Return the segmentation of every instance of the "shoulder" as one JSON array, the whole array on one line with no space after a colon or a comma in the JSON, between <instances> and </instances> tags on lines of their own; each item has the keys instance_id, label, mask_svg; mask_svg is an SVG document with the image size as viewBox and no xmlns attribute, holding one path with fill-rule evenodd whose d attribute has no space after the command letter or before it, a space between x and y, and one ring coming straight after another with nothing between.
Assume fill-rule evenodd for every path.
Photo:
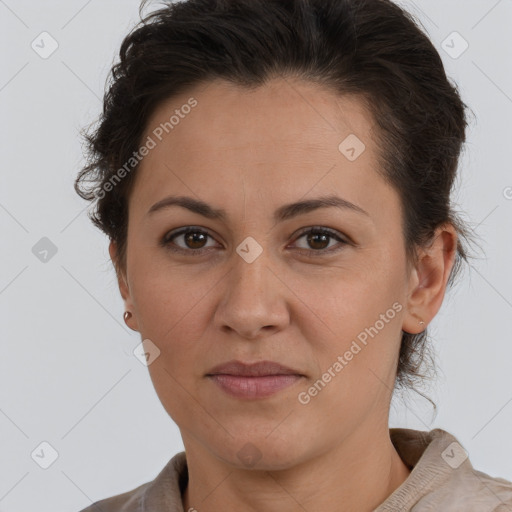
<instances>
[{"instance_id":1,"label":"shoulder","mask_svg":"<svg viewBox=\"0 0 512 512\"><path fill-rule=\"evenodd\" d=\"M458 512L462 509L466 512L505 512L512 511L512 482L502 478L491 476L474 468L471 463L467 452L459 441L450 433L440 428L425 432L408 429L391 429L391 438L401 457L412 469L411 473L404 483L378 508L378 512L400 511L429 512L436 510L443 510L443 512Z\"/></svg>"},{"instance_id":2,"label":"shoulder","mask_svg":"<svg viewBox=\"0 0 512 512\"><path fill-rule=\"evenodd\" d=\"M472 511L486 510L493 512L512 511L512 482L503 478L490 475L473 467L468 453L457 439L451 434L441 429L434 429L434 437L437 441L437 451L440 455L439 464L449 468L444 484L439 487L438 494L448 503L453 502L453 505L462 506L463 510Z\"/></svg>"},{"instance_id":3,"label":"shoulder","mask_svg":"<svg viewBox=\"0 0 512 512\"><path fill-rule=\"evenodd\" d=\"M182 512L181 490L188 480L188 471L185 452L179 452L170 459L154 480L145 483L129 491L96 501L79 512L152 512L158 510L165 510L169 512Z\"/></svg>"},{"instance_id":4,"label":"shoulder","mask_svg":"<svg viewBox=\"0 0 512 512\"><path fill-rule=\"evenodd\" d=\"M448 510L464 510L470 512L488 511L493 512L503 512L512 510L512 482L498 477L494 477L473 468L467 459L464 466L452 471L444 483L432 492L430 500L436 503L446 504Z\"/></svg>"},{"instance_id":5,"label":"shoulder","mask_svg":"<svg viewBox=\"0 0 512 512\"><path fill-rule=\"evenodd\" d=\"M130 491L100 500L81 510L80 512L133 512L142 510L143 498L145 492L152 482L148 482Z\"/></svg>"}]
</instances>

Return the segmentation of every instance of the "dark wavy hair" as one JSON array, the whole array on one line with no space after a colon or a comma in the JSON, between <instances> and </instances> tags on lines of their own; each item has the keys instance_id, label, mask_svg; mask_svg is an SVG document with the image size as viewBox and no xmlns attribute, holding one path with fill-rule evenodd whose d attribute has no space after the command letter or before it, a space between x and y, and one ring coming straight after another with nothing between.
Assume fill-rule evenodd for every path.
<instances>
[{"instance_id":1,"label":"dark wavy hair","mask_svg":"<svg viewBox=\"0 0 512 512\"><path fill-rule=\"evenodd\" d=\"M355 95L369 109L378 127L379 173L399 192L403 213L403 231L408 263L417 261L417 249L431 244L436 227L451 222L458 234L456 261L448 282L451 287L463 261L469 262L468 242L472 242L472 233L453 208L451 196L467 125L466 108L456 86L447 77L440 55L411 14L389 0L187 0L178 2L164 1L165 6L143 17L144 0L139 9L140 21L122 42L118 62L113 65L107 81L102 113L93 129L82 133L86 143L87 163L76 178L75 189L81 197L95 204L89 218L118 246L118 257L114 263L117 272L125 271L127 235L127 203L138 165L113 187L107 184L139 147L150 116L159 104L193 86L219 78L247 88L255 88L278 76L295 77L318 84L341 95ZM426 330L419 334L402 333L395 387L414 388L415 379L426 377L421 371L428 355L432 364L425 364L430 371L434 366Z\"/></svg>"}]
</instances>

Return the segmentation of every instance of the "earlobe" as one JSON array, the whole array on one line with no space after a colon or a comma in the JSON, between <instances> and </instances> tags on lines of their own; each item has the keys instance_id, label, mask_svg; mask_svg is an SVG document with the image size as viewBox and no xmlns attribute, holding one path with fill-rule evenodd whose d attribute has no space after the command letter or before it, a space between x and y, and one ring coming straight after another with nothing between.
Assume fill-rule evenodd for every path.
<instances>
[{"instance_id":1,"label":"earlobe","mask_svg":"<svg viewBox=\"0 0 512 512\"><path fill-rule=\"evenodd\" d=\"M116 274L120 293L124 302L125 310L123 317L126 325L136 332L137 330L137 324L133 313L134 309L128 284L127 283L126 277L123 272L122 272L118 263L117 246L115 242L111 240L109 246L109 252Z\"/></svg>"},{"instance_id":2,"label":"earlobe","mask_svg":"<svg viewBox=\"0 0 512 512\"><path fill-rule=\"evenodd\" d=\"M441 307L445 294L448 280L455 261L457 244L457 235L454 227L450 224L439 227L436 231L432 244L427 248L421 249L418 261L411 275L411 287L406 302L406 311L402 327L403 331L413 334L417 334L425 330L425 328L435 316Z\"/></svg>"},{"instance_id":3,"label":"earlobe","mask_svg":"<svg viewBox=\"0 0 512 512\"><path fill-rule=\"evenodd\" d=\"M126 324L129 328L135 331L138 331L138 329L134 328L131 324L133 321L132 316L133 316L131 312L127 310L126 312L125 310L123 317Z\"/></svg>"}]
</instances>

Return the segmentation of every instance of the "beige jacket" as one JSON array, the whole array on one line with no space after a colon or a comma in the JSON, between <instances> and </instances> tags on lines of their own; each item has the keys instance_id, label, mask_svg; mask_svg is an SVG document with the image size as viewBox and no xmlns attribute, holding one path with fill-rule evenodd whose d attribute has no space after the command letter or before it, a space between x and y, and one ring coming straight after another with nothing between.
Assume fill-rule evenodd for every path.
<instances>
[{"instance_id":1,"label":"beige jacket","mask_svg":"<svg viewBox=\"0 0 512 512\"><path fill-rule=\"evenodd\" d=\"M403 460L408 466L413 468L409 477L373 512L512 512L512 483L504 479L490 476L473 468L464 449L451 434L441 429L435 429L429 432L398 428L390 428L391 440ZM181 493L186 486L188 477L185 452L179 452L171 459L154 480L144 484L130 491L97 502L79 512L185 512L182 504Z\"/></svg>"}]
</instances>

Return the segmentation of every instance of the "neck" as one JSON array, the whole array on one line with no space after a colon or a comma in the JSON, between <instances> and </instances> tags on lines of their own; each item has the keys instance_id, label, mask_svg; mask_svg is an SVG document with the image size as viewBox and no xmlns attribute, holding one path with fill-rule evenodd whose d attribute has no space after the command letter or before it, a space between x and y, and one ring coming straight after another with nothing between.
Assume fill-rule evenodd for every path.
<instances>
[{"instance_id":1,"label":"neck","mask_svg":"<svg viewBox=\"0 0 512 512\"><path fill-rule=\"evenodd\" d=\"M185 443L189 476L189 481L183 496L184 511L212 512L220 510L244 510L252 512L295 512L300 509L307 510L322 510L326 512L371 512L388 498L409 476L410 470L403 462L391 442L387 428L377 432L367 432L362 427L327 452L303 460L293 467L277 470L254 470L240 469L224 463L201 446Z\"/></svg>"}]
</instances>

